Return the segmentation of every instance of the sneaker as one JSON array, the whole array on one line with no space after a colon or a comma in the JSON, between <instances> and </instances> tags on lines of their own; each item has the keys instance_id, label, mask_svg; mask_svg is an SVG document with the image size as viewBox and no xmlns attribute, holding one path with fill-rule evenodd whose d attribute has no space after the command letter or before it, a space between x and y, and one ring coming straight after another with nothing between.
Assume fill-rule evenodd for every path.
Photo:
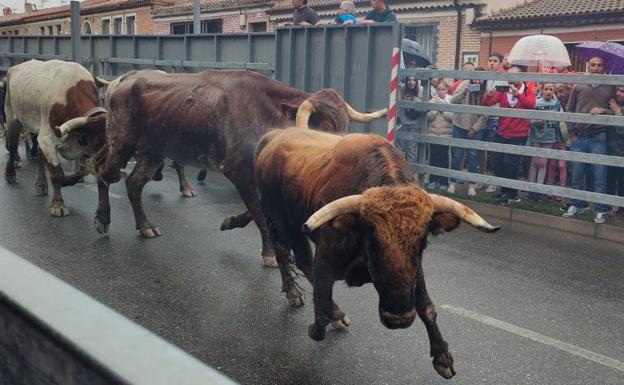
<instances>
[{"instance_id":1,"label":"sneaker","mask_svg":"<svg viewBox=\"0 0 624 385\"><path fill-rule=\"evenodd\" d=\"M495 193L497 190L497 186L491 185L489 185L485 191L488 193Z\"/></svg>"},{"instance_id":2,"label":"sneaker","mask_svg":"<svg viewBox=\"0 0 624 385\"><path fill-rule=\"evenodd\" d=\"M606 222L605 221L607 214L606 212L596 212L594 219L594 223L598 224L602 224Z\"/></svg>"},{"instance_id":3,"label":"sneaker","mask_svg":"<svg viewBox=\"0 0 624 385\"><path fill-rule=\"evenodd\" d=\"M436 182L430 182L429 184L428 182L427 189L431 190L435 190L438 186L438 183Z\"/></svg>"},{"instance_id":4,"label":"sneaker","mask_svg":"<svg viewBox=\"0 0 624 385\"><path fill-rule=\"evenodd\" d=\"M440 185L438 188L441 190L446 191L448 188L448 186L446 185Z\"/></svg>"},{"instance_id":5,"label":"sneaker","mask_svg":"<svg viewBox=\"0 0 624 385\"><path fill-rule=\"evenodd\" d=\"M588 207L579 207L572 205L570 205L565 213L562 214L563 217L567 217L568 218L572 217L576 215L579 215L586 211L587 211Z\"/></svg>"},{"instance_id":6,"label":"sneaker","mask_svg":"<svg viewBox=\"0 0 624 385\"><path fill-rule=\"evenodd\" d=\"M450 194L454 194L455 192L456 184L454 183L450 183L448 187L447 192Z\"/></svg>"},{"instance_id":7,"label":"sneaker","mask_svg":"<svg viewBox=\"0 0 624 385\"><path fill-rule=\"evenodd\" d=\"M568 211L568 210L571 205L569 202L564 202L559 208L560 211L564 213Z\"/></svg>"},{"instance_id":8,"label":"sneaker","mask_svg":"<svg viewBox=\"0 0 624 385\"><path fill-rule=\"evenodd\" d=\"M476 183L474 186L476 190L479 190L484 188L484 185L481 183Z\"/></svg>"},{"instance_id":9,"label":"sneaker","mask_svg":"<svg viewBox=\"0 0 624 385\"><path fill-rule=\"evenodd\" d=\"M496 202L503 205L507 204L509 199L508 198L505 194L501 193L501 194L495 197Z\"/></svg>"},{"instance_id":10,"label":"sneaker","mask_svg":"<svg viewBox=\"0 0 624 385\"><path fill-rule=\"evenodd\" d=\"M468 188L468 196L476 196L476 191L475 186L474 184L470 184Z\"/></svg>"},{"instance_id":11,"label":"sneaker","mask_svg":"<svg viewBox=\"0 0 624 385\"><path fill-rule=\"evenodd\" d=\"M522 201L522 199L518 196L514 197L516 198L510 198L507 200L507 204L518 203Z\"/></svg>"}]
</instances>

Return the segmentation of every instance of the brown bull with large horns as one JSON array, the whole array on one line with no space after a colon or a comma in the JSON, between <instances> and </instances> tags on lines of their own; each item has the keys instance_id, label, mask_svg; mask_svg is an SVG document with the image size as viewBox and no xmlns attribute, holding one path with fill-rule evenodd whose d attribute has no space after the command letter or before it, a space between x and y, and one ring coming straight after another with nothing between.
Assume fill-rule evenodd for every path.
<instances>
[{"instance_id":1,"label":"brown bull with large horns","mask_svg":"<svg viewBox=\"0 0 624 385\"><path fill-rule=\"evenodd\" d=\"M410 327L417 313L425 325L429 336L434 368L444 378L454 377L453 359L436 323L436 311L427 293L422 266L422 256L429 232L435 235L455 229L462 220L486 233L498 230L469 208L446 197L430 194L417 186L407 162L399 150L379 136L359 134L340 136L298 128L268 132L259 142L256 150L255 171L263 210L266 216L282 277L282 288L292 306L301 306L304 299L292 276L290 250L294 252L294 262L312 284L315 319L309 328L309 337L320 341L326 336L326 326L330 323L338 327L349 326L350 320L332 300L332 288L336 280L345 280L349 286L359 286L372 281L379 295L379 313L382 324L391 329ZM314 257L305 235L316 244Z\"/></svg>"},{"instance_id":2,"label":"brown bull with large horns","mask_svg":"<svg viewBox=\"0 0 624 385\"><path fill-rule=\"evenodd\" d=\"M291 126L298 121L326 131L346 132L350 120L369 122L385 114L385 109L368 115L356 112L331 88L312 93L306 93L251 71L225 71L213 70L192 74L168 74L161 71L144 70L131 72L109 83L106 103L109 111L105 162L99 165L99 203L95 219L96 229L100 232L108 232L110 220L108 193L109 184L121 179L120 169L124 167L131 156L136 155L137 164L126 181L129 198L135 215L136 227L145 238L161 235L159 229L147 219L141 204L141 195L144 185L157 174L166 156L180 165L191 165L201 168L219 169L233 182L249 211L243 214L226 218L222 226L222 230L245 226L253 217L261 233L263 245L262 254L266 266L275 266L275 256L268 238L268 232L260 206L253 176L253 152L258 139L270 128Z\"/></svg>"}]
</instances>

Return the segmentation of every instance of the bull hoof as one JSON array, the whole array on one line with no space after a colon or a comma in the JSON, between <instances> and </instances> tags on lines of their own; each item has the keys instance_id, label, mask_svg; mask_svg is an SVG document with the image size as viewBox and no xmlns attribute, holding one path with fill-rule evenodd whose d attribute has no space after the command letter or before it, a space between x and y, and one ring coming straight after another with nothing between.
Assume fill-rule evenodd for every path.
<instances>
[{"instance_id":1,"label":"bull hoof","mask_svg":"<svg viewBox=\"0 0 624 385\"><path fill-rule=\"evenodd\" d=\"M155 181L162 181L163 179L163 175L161 171L157 171L159 172L156 172L152 179Z\"/></svg>"},{"instance_id":2,"label":"bull hoof","mask_svg":"<svg viewBox=\"0 0 624 385\"><path fill-rule=\"evenodd\" d=\"M161 235L161 234L158 228L154 226L150 226L140 229L140 233L142 237L147 238L154 238Z\"/></svg>"},{"instance_id":3,"label":"bull hoof","mask_svg":"<svg viewBox=\"0 0 624 385\"><path fill-rule=\"evenodd\" d=\"M189 188L187 189L180 190L183 197L188 198L195 197L195 194L193 190Z\"/></svg>"},{"instance_id":4,"label":"bull hoof","mask_svg":"<svg viewBox=\"0 0 624 385\"><path fill-rule=\"evenodd\" d=\"M440 354L433 359L433 364L434 368L439 375L446 379L450 379L455 376L456 372L453 361L452 355L448 351Z\"/></svg>"},{"instance_id":5,"label":"bull hoof","mask_svg":"<svg viewBox=\"0 0 624 385\"><path fill-rule=\"evenodd\" d=\"M263 257L263 261L264 267L273 268L277 268L278 266L278 264L275 256L269 256L267 257Z\"/></svg>"},{"instance_id":6,"label":"bull hoof","mask_svg":"<svg viewBox=\"0 0 624 385\"><path fill-rule=\"evenodd\" d=\"M310 338L316 341L322 341L326 336L326 331L325 327L318 326L316 322L312 322L309 326L308 331Z\"/></svg>"},{"instance_id":7,"label":"bull hoof","mask_svg":"<svg viewBox=\"0 0 624 385\"><path fill-rule=\"evenodd\" d=\"M345 315L340 319L331 321L331 325L336 329L343 329L348 327L351 325L351 321L349 317Z\"/></svg>"},{"instance_id":8,"label":"bull hoof","mask_svg":"<svg viewBox=\"0 0 624 385\"><path fill-rule=\"evenodd\" d=\"M44 196L48 194L48 188L47 184L36 184L35 186L37 195Z\"/></svg>"},{"instance_id":9,"label":"bull hoof","mask_svg":"<svg viewBox=\"0 0 624 385\"><path fill-rule=\"evenodd\" d=\"M16 182L16 176L15 174L9 175L11 174L5 174L5 178L8 183L11 184L15 184Z\"/></svg>"},{"instance_id":10,"label":"bull hoof","mask_svg":"<svg viewBox=\"0 0 624 385\"><path fill-rule=\"evenodd\" d=\"M94 221L95 228L97 232L101 234L108 233L109 229L110 223L103 223L101 222L96 218Z\"/></svg>"},{"instance_id":11,"label":"bull hoof","mask_svg":"<svg viewBox=\"0 0 624 385\"><path fill-rule=\"evenodd\" d=\"M227 217L223 220L223 221L220 227L220 230L223 231L230 230L234 228L235 228L234 223L233 223L236 218L236 216L232 215Z\"/></svg>"},{"instance_id":12,"label":"bull hoof","mask_svg":"<svg viewBox=\"0 0 624 385\"><path fill-rule=\"evenodd\" d=\"M69 215L70 211L64 204L53 204L50 208L50 212L51 216L56 217L64 217Z\"/></svg>"}]
</instances>

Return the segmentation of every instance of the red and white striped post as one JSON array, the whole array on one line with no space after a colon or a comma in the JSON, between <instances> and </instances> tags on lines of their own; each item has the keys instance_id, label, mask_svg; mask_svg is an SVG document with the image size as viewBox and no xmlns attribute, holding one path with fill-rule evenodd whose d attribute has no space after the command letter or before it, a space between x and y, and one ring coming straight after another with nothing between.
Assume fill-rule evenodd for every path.
<instances>
[{"instance_id":1,"label":"red and white striped post","mask_svg":"<svg viewBox=\"0 0 624 385\"><path fill-rule=\"evenodd\" d=\"M398 111L397 102L398 87L399 83L398 79L400 59L400 47L394 47L393 50L391 64L392 67L391 72L391 77L389 89L390 96L389 99L389 105L387 117L388 119L388 123L387 140L392 143L394 142L395 131L396 129L397 115Z\"/></svg>"},{"instance_id":2,"label":"red and white striped post","mask_svg":"<svg viewBox=\"0 0 624 385\"><path fill-rule=\"evenodd\" d=\"M401 61L401 52L400 48L401 44L401 25L395 21L393 28L393 36L394 46L392 51L391 68L391 76L389 90L389 103L387 116L388 120L387 139L389 142L394 143L398 112L397 99L399 84L399 69Z\"/></svg>"}]
</instances>

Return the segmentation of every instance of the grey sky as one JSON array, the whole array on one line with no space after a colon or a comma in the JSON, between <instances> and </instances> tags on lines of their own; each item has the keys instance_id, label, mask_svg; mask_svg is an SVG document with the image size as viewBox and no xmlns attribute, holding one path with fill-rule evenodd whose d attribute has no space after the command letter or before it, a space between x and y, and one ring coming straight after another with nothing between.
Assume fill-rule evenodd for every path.
<instances>
[{"instance_id":1,"label":"grey sky","mask_svg":"<svg viewBox=\"0 0 624 385\"><path fill-rule=\"evenodd\" d=\"M0 0L0 8L11 7L14 13L22 13L24 10L24 0ZM41 0L30 0L34 4L40 9L53 7L61 5L61 0L44 0L43 6ZM64 4L69 4L69 0L65 0Z\"/></svg>"}]
</instances>

